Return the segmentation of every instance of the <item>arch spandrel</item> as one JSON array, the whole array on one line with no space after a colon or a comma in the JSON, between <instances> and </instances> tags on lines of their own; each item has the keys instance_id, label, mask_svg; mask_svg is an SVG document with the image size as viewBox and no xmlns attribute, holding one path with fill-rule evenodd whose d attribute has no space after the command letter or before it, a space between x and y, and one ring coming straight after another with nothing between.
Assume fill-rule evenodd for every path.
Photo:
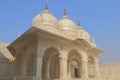
<instances>
[{"instance_id":1,"label":"arch spandrel","mask_svg":"<svg viewBox=\"0 0 120 80\"><path fill-rule=\"evenodd\" d=\"M81 50L77 49L71 49L70 51L70 48L67 52L69 53L66 55L69 55L71 51L72 53L72 51L77 53L77 55L78 53L80 57L81 55L81 60L87 61L88 55L87 57L87 53Z\"/></svg>"},{"instance_id":2,"label":"arch spandrel","mask_svg":"<svg viewBox=\"0 0 120 80\"><path fill-rule=\"evenodd\" d=\"M49 59L53 56L57 54L59 55L59 50L55 47L52 46L52 47L45 48L43 55L43 57Z\"/></svg>"},{"instance_id":3,"label":"arch spandrel","mask_svg":"<svg viewBox=\"0 0 120 80\"><path fill-rule=\"evenodd\" d=\"M59 55L60 53L59 58L64 60L68 60L68 57L66 53L62 51L61 52L60 50Z\"/></svg>"},{"instance_id":4,"label":"arch spandrel","mask_svg":"<svg viewBox=\"0 0 120 80\"><path fill-rule=\"evenodd\" d=\"M39 43L40 47L39 51L40 50L44 52L48 49L51 48L56 48L59 52L61 50L61 46L58 44L57 44L50 42L52 43L48 42L43 42L45 41ZM44 54L45 53L41 54L44 55Z\"/></svg>"},{"instance_id":5,"label":"arch spandrel","mask_svg":"<svg viewBox=\"0 0 120 80\"><path fill-rule=\"evenodd\" d=\"M69 60L67 61L72 62L70 61L75 60L79 62L80 60L81 62L82 55L80 55L78 51L74 50L71 50L68 55Z\"/></svg>"}]
</instances>

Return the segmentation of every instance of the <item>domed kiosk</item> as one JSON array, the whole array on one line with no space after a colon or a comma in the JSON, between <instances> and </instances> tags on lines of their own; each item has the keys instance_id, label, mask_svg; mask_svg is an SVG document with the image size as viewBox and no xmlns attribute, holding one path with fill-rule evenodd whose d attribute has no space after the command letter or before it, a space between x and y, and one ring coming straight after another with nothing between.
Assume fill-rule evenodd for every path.
<instances>
[{"instance_id":1,"label":"domed kiosk","mask_svg":"<svg viewBox=\"0 0 120 80\"><path fill-rule=\"evenodd\" d=\"M13 79L6 79L9 80L99 80L99 76L98 54L102 53L105 51L95 47L91 46L90 41L90 36L86 31L81 28L80 27L80 22L77 29L77 27L75 23L69 18L66 15L66 10L64 10L64 16L59 20L56 19L48 10L48 3L47 3L44 11L36 16L33 20L32 23L32 27L25 32L24 34L19 37L9 45L8 44L7 48L13 56L16 59L13 61L12 70L11 74ZM88 72L91 70L88 64L90 61L94 64L92 68L93 70L94 68L93 74L94 72L94 78L89 77L91 74ZM1 80L7 80L5 79L0 79ZM90 60L87 59L90 57Z\"/></svg>"}]
</instances>

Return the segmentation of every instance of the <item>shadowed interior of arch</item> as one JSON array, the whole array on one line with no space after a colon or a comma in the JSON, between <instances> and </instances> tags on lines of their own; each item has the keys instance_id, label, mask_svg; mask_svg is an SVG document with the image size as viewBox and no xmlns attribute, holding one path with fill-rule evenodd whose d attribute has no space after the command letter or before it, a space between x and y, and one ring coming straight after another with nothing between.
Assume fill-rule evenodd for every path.
<instances>
[{"instance_id":1,"label":"shadowed interior of arch","mask_svg":"<svg viewBox=\"0 0 120 80\"><path fill-rule=\"evenodd\" d=\"M76 50L71 50L68 55L68 73L71 78L81 78L82 72L81 74L82 70L82 67L81 62L82 64L81 60L82 62L81 58L82 60L82 55L80 55L80 53Z\"/></svg>"}]
</instances>

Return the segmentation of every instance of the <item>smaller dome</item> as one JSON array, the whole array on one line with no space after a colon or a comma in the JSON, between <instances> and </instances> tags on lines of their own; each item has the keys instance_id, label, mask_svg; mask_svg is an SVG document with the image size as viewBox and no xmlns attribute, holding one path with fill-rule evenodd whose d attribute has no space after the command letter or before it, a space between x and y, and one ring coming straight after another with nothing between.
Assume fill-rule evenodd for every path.
<instances>
[{"instance_id":1,"label":"smaller dome","mask_svg":"<svg viewBox=\"0 0 120 80\"><path fill-rule=\"evenodd\" d=\"M85 39L86 41L90 41L90 36L88 32L86 31L79 25L78 28L78 32L79 38Z\"/></svg>"},{"instance_id":2,"label":"smaller dome","mask_svg":"<svg viewBox=\"0 0 120 80\"><path fill-rule=\"evenodd\" d=\"M65 15L64 15L62 19L59 20L60 30L67 30L76 31L76 26L74 22L69 18Z\"/></svg>"},{"instance_id":3,"label":"smaller dome","mask_svg":"<svg viewBox=\"0 0 120 80\"><path fill-rule=\"evenodd\" d=\"M64 14L63 18L58 21L59 25L59 28L63 35L67 36L68 37L73 39L77 38L77 31L75 23L69 18L65 15Z\"/></svg>"}]
</instances>

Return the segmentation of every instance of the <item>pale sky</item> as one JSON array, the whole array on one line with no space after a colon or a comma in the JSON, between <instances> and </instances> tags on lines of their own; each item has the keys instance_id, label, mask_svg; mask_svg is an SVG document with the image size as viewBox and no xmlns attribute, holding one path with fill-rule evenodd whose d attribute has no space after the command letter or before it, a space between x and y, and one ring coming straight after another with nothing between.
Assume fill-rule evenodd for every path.
<instances>
[{"instance_id":1,"label":"pale sky","mask_svg":"<svg viewBox=\"0 0 120 80\"><path fill-rule=\"evenodd\" d=\"M67 16L69 17L77 24L79 18L81 22L81 26L90 33L91 36L94 36L95 40L96 43L98 47L103 49L107 51L106 53L100 54L100 62L111 62L120 61L120 0L48 0L49 6L49 11L58 19L60 19L63 15L63 11L65 6L67 10ZM46 0L0 0L0 42L5 42L10 43L16 39L19 31L20 32L23 33L31 27L31 23L33 18L38 14L44 10L44 7Z\"/></svg>"}]
</instances>

